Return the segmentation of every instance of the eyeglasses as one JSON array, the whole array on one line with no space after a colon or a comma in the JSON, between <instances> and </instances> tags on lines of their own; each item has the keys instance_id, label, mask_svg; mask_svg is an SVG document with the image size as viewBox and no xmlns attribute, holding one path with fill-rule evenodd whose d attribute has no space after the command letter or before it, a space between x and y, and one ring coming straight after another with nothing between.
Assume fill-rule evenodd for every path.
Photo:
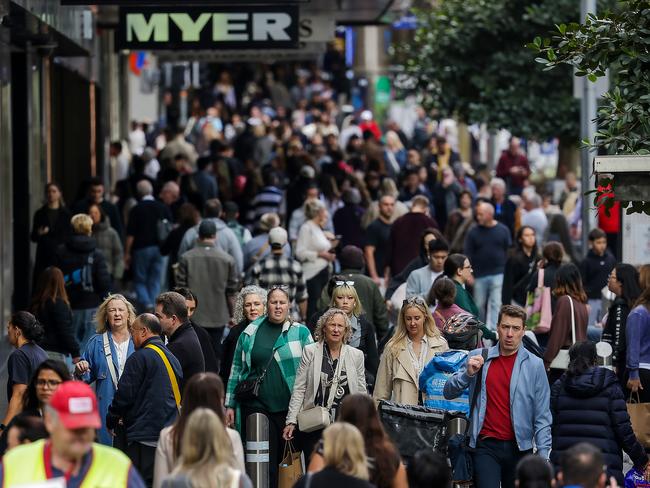
<instances>
[{"instance_id":1,"label":"eyeglasses","mask_svg":"<svg viewBox=\"0 0 650 488\"><path fill-rule=\"evenodd\" d=\"M408 298L403 301L402 306L403 307L409 305L417 304L419 305L426 306L426 303L423 298L418 295L414 295L414 296Z\"/></svg>"},{"instance_id":2,"label":"eyeglasses","mask_svg":"<svg viewBox=\"0 0 650 488\"><path fill-rule=\"evenodd\" d=\"M354 281L335 281L335 285L338 286L343 286L354 287L355 283Z\"/></svg>"},{"instance_id":3,"label":"eyeglasses","mask_svg":"<svg viewBox=\"0 0 650 488\"><path fill-rule=\"evenodd\" d=\"M62 381L57 380L53 380L37 379L36 382L36 386L39 387L43 388L47 386L48 388L53 389L58 387L62 382Z\"/></svg>"}]
</instances>

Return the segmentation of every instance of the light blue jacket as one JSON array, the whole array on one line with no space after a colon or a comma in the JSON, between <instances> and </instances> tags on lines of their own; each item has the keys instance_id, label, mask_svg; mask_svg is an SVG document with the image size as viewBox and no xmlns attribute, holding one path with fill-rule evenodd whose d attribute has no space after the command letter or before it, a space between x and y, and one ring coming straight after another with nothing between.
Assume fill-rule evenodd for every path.
<instances>
[{"instance_id":1,"label":"light blue jacket","mask_svg":"<svg viewBox=\"0 0 650 488\"><path fill-rule=\"evenodd\" d=\"M90 338L82 355L82 359L88 362L91 370L82 377L83 381L89 384L96 381L96 391L100 416L102 425L98 432L99 443L112 447L113 439L106 428L106 414L116 391L114 387L104 352L103 341L102 334L95 334ZM112 358L116 373L119 375L119 370L116 349L110 332L108 335ZM134 345L130 337L127 354L128 358L134 351Z\"/></svg>"},{"instance_id":2,"label":"light blue jacket","mask_svg":"<svg viewBox=\"0 0 650 488\"><path fill-rule=\"evenodd\" d=\"M518 350L512 374L510 386L510 412L518 448L522 451L533 449L533 440L540 456L548 460L552 443L551 436L552 415L550 409L550 389L545 370L543 360L528 352L522 345ZM491 360L499 356L499 343L488 349L488 358L482 369L481 379L483 382L480 395L471 416L470 447L475 448L477 439L482 428L485 416L487 398L485 384ZM467 362L461 369L448 379L444 387L444 397L449 400L459 397L469 385L469 399L473 398L478 375L470 376L466 373ZM476 349L467 356L481 355L481 349Z\"/></svg>"},{"instance_id":3,"label":"light blue jacket","mask_svg":"<svg viewBox=\"0 0 650 488\"><path fill-rule=\"evenodd\" d=\"M411 296L418 295L426 300L435 278L443 272L436 273L430 269L429 263L421 268L416 269L410 273L407 280L406 293L406 298L410 298Z\"/></svg>"}]
</instances>

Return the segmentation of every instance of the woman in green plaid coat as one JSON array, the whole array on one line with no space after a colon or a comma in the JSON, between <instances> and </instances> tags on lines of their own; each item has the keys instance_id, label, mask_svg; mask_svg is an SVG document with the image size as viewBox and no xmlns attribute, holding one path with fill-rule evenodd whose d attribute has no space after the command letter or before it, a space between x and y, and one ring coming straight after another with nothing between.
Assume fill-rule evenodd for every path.
<instances>
[{"instance_id":1,"label":"woman in green plaid coat","mask_svg":"<svg viewBox=\"0 0 650 488\"><path fill-rule=\"evenodd\" d=\"M313 342L310 332L305 325L292 322L289 316L290 300L287 287L275 286L269 290L267 301L267 315L260 317L247 326L238 339L227 387L226 402L228 422L233 426L236 418L244 443L246 438L245 426L247 417L252 414L259 413L266 415L269 421L269 462L270 488L276 488L278 480L277 471L283 446L281 436L284 426L292 390L304 347ZM237 386L244 380L260 380L257 396L250 395L245 399L235 394Z\"/></svg>"}]
</instances>

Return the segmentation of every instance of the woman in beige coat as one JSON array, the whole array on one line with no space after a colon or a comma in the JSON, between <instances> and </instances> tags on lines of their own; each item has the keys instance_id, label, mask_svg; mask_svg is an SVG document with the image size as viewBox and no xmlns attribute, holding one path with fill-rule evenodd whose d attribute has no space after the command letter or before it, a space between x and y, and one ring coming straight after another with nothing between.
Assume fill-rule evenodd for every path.
<instances>
[{"instance_id":1,"label":"woman in beige coat","mask_svg":"<svg viewBox=\"0 0 650 488\"><path fill-rule=\"evenodd\" d=\"M291 396L283 436L285 440L292 440L297 424L297 417L300 412L319 406L326 407L330 398L330 390L335 380L336 371L339 371L336 390L332 395L330 413L332 423L341 401L346 395L356 393L366 393L366 384L363 352L347 344L352 332L350 321L346 312L337 308L330 308L319 319L314 333L316 339L315 343L305 346ZM309 433L299 432L297 442L305 454L307 460L311 454L314 446L321 436L322 428Z\"/></svg>"},{"instance_id":2,"label":"woman in beige coat","mask_svg":"<svg viewBox=\"0 0 650 488\"><path fill-rule=\"evenodd\" d=\"M421 372L435 354L449 350L448 344L435 325L434 320L424 300L418 296L414 296L404 301L399 314L397 326L394 335L387 344L381 358L373 396L377 402L381 400L391 400L397 403L412 405L419 405L419 376Z\"/></svg>"}]
</instances>

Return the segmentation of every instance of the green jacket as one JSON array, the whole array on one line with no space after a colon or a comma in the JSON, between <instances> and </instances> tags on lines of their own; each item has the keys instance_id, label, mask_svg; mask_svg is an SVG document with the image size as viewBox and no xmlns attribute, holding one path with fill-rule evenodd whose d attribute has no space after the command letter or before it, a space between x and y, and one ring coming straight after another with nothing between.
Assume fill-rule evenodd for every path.
<instances>
[{"instance_id":1,"label":"green jacket","mask_svg":"<svg viewBox=\"0 0 650 488\"><path fill-rule=\"evenodd\" d=\"M388 332L388 315L385 302L379 290L379 287L367 276L361 274L359 270L349 269L345 269L337 274L342 276L347 280L354 281L354 285L362 305L366 318L375 328L378 338L380 339ZM318 310L323 310L329 308L330 298L328 293L327 286L325 286L317 305Z\"/></svg>"},{"instance_id":2,"label":"green jacket","mask_svg":"<svg viewBox=\"0 0 650 488\"><path fill-rule=\"evenodd\" d=\"M302 349L307 345L313 342L309 329L304 325L287 321L274 346L274 357L281 371L283 378L291 392L293 388L296 375L302 355ZM235 388L239 383L247 378L251 371L251 355L256 334L260 326L264 325L267 317L263 316L250 323L242 333L238 340L234 355L230 377L228 381L225 404L229 409L238 407L234 394Z\"/></svg>"},{"instance_id":3,"label":"green jacket","mask_svg":"<svg viewBox=\"0 0 650 488\"><path fill-rule=\"evenodd\" d=\"M470 293L458 282L454 280L454 283L456 287L456 293L455 304L464 310L472 314L478 319L479 317L479 310ZM483 338L495 341L497 338L496 334L483 325L480 328L483 334Z\"/></svg>"}]
</instances>

